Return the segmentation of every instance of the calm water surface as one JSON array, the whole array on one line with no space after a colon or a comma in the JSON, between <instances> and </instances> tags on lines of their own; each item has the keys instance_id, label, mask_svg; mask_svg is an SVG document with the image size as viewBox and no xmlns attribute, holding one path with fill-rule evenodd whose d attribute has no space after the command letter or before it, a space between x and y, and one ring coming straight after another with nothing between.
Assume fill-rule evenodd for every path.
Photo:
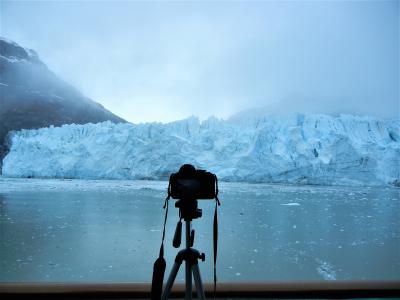
<instances>
[{"instance_id":1,"label":"calm water surface","mask_svg":"<svg viewBox=\"0 0 400 300\"><path fill-rule=\"evenodd\" d=\"M219 210L220 233L219 238L218 277L220 281L376 279L400 279L400 190L392 188L325 187L225 183L221 185L221 206ZM162 208L167 182L15 179L0 178L0 282L38 281L151 281L152 266L159 250L164 212ZM212 223L214 201L200 200L199 205L203 210L203 218L194 221L193 226L196 231L195 248L206 253L206 261L199 263L204 281L212 281ZM171 243L178 216L171 200L166 239L167 273L177 252ZM183 282L183 270L177 277Z\"/></svg>"}]
</instances>

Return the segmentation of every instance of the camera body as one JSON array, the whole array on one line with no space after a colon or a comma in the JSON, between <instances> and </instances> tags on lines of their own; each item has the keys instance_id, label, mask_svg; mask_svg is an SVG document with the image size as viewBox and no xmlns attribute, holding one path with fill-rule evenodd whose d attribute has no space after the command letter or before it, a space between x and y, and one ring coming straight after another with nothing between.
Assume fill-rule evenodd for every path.
<instances>
[{"instance_id":1,"label":"camera body","mask_svg":"<svg viewBox=\"0 0 400 300\"><path fill-rule=\"evenodd\" d=\"M174 199L190 199L194 200L201 199L214 199L216 196L216 184L217 178L215 174L208 172L204 170L195 169L195 167L189 164L183 164L180 169L179 172L171 174L170 179L170 196Z\"/></svg>"}]
</instances>

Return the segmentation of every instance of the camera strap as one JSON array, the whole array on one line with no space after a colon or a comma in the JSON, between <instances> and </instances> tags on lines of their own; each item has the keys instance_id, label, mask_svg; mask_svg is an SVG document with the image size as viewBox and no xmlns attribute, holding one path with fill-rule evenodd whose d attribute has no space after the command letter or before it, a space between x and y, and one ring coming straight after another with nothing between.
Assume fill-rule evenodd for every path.
<instances>
[{"instance_id":1,"label":"camera strap","mask_svg":"<svg viewBox=\"0 0 400 300\"><path fill-rule=\"evenodd\" d=\"M164 203L163 208L164 210L165 208L165 215L163 229L162 241L160 249L160 257L163 257L164 251L164 246L165 232L167 219L168 213L168 207L169 201L171 194L170 195L171 184L169 180L169 183L167 191L167 196Z\"/></svg>"},{"instance_id":2,"label":"camera strap","mask_svg":"<svg viewBox=\"0 0 400 300\"><path fill-rule=\"evenodd\" d=\"M163 246L165 235L165 231L168 213L168 207L170 196L170 184L168 187L168 194L165 200L163 208L166 210L165 213L162 240L159 256L155 262L153 268L153 273L151 291L151 300L160 300L161 296L164 278L165 271L166 267L166 263L164 257L164 244Z\"/></svg>"},{"instance_id":3,"label":"camera strap","mask_svg":"<svg viewBox=\"0 0 400 300\"><path fill-rule=\"evenodd\" d=\"M214 300L215 300L216 288L217 277L216 276L216 265L217 257L218 237L218 225L217 208L220 204L220 202L218 196L218 191L219 193L218 186L218 180L216 175L214 175L215 180L216 184L215 197L215 207L213 225L213 252L214 256L213 261L214 262L213 266L214 278L214 285L213 294Z\"/></svg>"}]
</instances>

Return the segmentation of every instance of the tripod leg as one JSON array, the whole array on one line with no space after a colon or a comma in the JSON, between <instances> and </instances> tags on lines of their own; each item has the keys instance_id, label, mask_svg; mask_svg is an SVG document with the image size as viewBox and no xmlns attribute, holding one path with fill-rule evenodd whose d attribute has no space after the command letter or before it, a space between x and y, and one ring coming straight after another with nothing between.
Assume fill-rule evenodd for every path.
<instances>
[{"instance_id":1,"label":"tripod leg","mask_svg":"<svg viewBox=\"0 0 400 300\"><path fill-rule=\"evenodd\" d=\"M205 296L202 282L201 278L200 271L198 264L196 264L192 266L193 271L193 275L197 293L197 298L200 299L205 300Z\"/></svg>"},{"instance_id":2,"label":"tripod leg","mask_svg":"<svg viewBox=\"0 0 400 300\"><path fill-rule=\"evenodd\" d=\"M161 298L162 300L166 300L168 297L171 291L173 284L175 280L181 264L177 262L175 262L172 268L169 276L167 281Z\"/></svg>"},{"instance_id":3,"label":"tripod leg","mask_svg":"<svg viewBox=\"0 0 400 300\"><path fill-rule=\"evenodd\" d=\"M185 270L186 286L185 295L185 299L187 300L191 300L192 298L192 267L190 263L191 262L186 261Z\"/></svg>"}]
</instances>

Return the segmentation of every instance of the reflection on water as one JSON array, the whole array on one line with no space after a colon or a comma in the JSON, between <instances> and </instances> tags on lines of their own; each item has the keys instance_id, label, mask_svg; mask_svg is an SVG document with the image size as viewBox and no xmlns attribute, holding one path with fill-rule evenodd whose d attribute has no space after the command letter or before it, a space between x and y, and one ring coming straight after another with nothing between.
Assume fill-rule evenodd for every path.
<instances>
[{"instance_id":1,"label":"reflection on water","mask_svg":"<svg viewBox=\"0 0 400 300\"><path fill-rule=\"evenodd\" d=\"M257 184L221 184L222 205L219 210L220 233L219 238L218 277L220 281L279 280L393 279L400 279L400 208L399 189L387 188L319 187L303 187ZM55 180L32 181L0 179L0 281L151 281L152 265L158 254L164 212L162 207L166 186L165 182L144 183L138 182L69 180L62 182ZM195 247L206 254L206 261L199 264L205 281L212 281L212 229L213 201L200 200L199 205L203 210L203 217L193 223L196 232ZM167 243L166 256L168 273L177 251L172 246L172 238L177 220L177 211L171 203L166 239ZM178 276L179 280L184 279L182 271Z\"/></svg>"}]
</instances>

